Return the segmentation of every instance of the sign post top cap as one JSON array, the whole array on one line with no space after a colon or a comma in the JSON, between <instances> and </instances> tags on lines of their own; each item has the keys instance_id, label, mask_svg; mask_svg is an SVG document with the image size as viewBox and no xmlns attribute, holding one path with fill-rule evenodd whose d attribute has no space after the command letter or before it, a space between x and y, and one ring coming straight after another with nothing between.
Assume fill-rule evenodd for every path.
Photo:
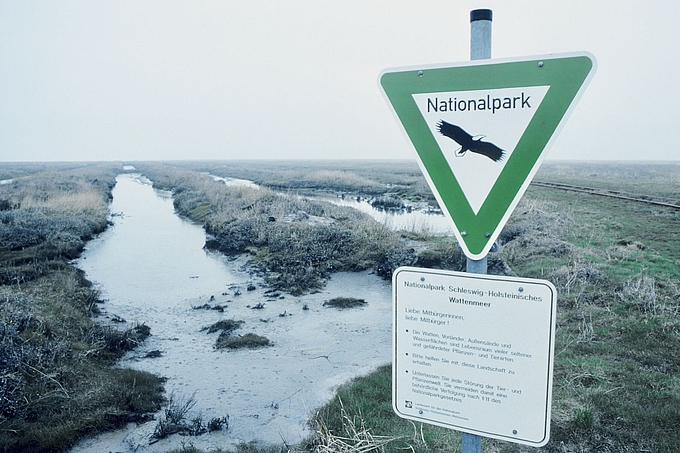
<instances>
[{"instance_id":1,"label":"sign post top cap","mask_svg":"<svg viewBox=\"0 0 680 453\"><path fill-rule=\"evenodd\" d=\"M477 10L472 10L470 13L470 22L480 21L481 20L485 20L492 21L493 14L492 10L488 9L475 9Z\"/></svg>"}]
</instances>

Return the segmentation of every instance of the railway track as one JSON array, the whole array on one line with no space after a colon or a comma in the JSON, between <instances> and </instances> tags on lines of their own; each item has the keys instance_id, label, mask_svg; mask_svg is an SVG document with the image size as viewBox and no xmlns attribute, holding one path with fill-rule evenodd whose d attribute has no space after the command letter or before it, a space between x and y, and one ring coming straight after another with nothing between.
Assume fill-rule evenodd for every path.
<instances>
[{"instance_id":1,"label":"railway track","mask_svg":"<svg viewBox=\"0 0 680 453\"><path fill-rule=\"evenodd\" d=\"M680 201L666 199L658 197L652 197L641 195L636 195L618 191L585 187L559 183L532 181L531 184L538 187L544 187L589 194L638 202L643 202L651 205L668 207L676 209L680 209Z\"/></svg>"}]
</instances>

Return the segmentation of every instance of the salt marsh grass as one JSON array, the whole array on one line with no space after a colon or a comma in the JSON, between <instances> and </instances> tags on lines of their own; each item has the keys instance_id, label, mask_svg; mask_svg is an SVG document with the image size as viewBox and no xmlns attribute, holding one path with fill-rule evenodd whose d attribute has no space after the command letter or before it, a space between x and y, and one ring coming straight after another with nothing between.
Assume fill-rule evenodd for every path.
<instances>
[{"instance_id":1,"label":"salt marsh grass","mask_svg":"<svg viewBox=\"0 0 680 453\"><path fill-rule=\"evenodd\" d=\"M100 294L68 261L78 256L86 241L106 228L109 195L117 169L111 165L74 165L60 171L31 172L32 166L14 170L23 176L12 183L0 186L0 200L4 200L0 216L0 443L4 452L64 452L79 438L87 434L119 427L130 421L139 421L159 408L162 401L163 381L160 377L142 372L113 368L116 359L142 342L149 334L148 327L143 325L120 329L99 325L93 318L99 312Z\"/></svg>"},{"instance_id":2,"label":"salt marsh grass","mask_svg":"<svg viewBox=\"0 0 680 453\"><path fill-rule=\"evenodd\" d=\"M58 214L77 214L100 215L107 212L107 201L99 190L92 189L83 191L60 193L46 197L44 196L26 195L20 202L23 209L46 210Z\"/></svg>"},{"instance_id":3,"label":"salt marsh grass","mask_svg":"<svg viewBox=\"0 0 680 453\"><path fill-rule=\"evenodd\" d=\"M562 452L677 451L680 438L680 216L674 209L531 186L500 236L501 250L488 258L491 270L552 281L559 290L551 442L537 451ZM0 186L0 259L0 319L4 324L0 348L11 364L0 378L2 444L19 451L59 451L100 420L99 429L115 426L159 404L159 384L151 376L131 374L131 370L110 372L110 359L121 352L110 349L116 332L95 329L89 318L96 311L98 297L64 262L68 241L81 244L106 225L99 206L105 206L115 173L83 169L47 176L39 183L20 172L6 173L23 178L20 183ZM333 271L371 269L386 276L403 264L462 270L466 260L452 238L412 232L395 233L354 210L298 197L300 189L360 190L379 196L388 193L412 200L432 200L415 163L251 163L142 163L136 164L159 188L171 190L177 212L202 224L209 235L208 245L229 254L247 253L272 288L299 294L320 288ZM429 452L460 451L459 433L396 418L391 407L391 368L387 366L339 388L337 396L312 421L318 432L302 445L273 448L266 451L334 451ZM545 163L536 179L626 191L637 194L680 199L680 165L640 165ZM533 451L537 449L485 439L482 451L510 453ZM200 172L254 180L263 188L228 187ZM91 362L109 372L85 374ZM16 432L37 433L17 442ZM241 452L258 452L253 445L243 445ZM83 211L91 221L75 221ZM273 188L290 192L291 196L275 192ZM79 361L58 362L69 357Z\"/></svg>"},{"instance_id":4,"label":"salt marsh grass","mask_svg":"<svg viewBox=\"0 0 680 453\"><path fill-rule=\"evenodd\" d=\"M380 185L375 180L362 176L350 171L334 170L317 170L308 175L309 180L316 182L319 186L328 188L339 187L360 189L376 187Z\"/></svg>"},{"instance_id":5,"label":"salt marsh grass","mask_svg":"<svg viewBox=\"0 0 680 453\"><path fill-rule=\"evenodd\" d=\"M207 175L157 164L138 165L157 186L173 191L175 208L183 215L202 223L211 238L206 245L227 254L251 253L251 262L258 266L270 287L297 295L321 288L333 271L357 271L380 267L388 274L399 265L411 263L397 260L400 254L394 252L403 248L400 237L368 216L353 209L319 201L277 193L265 188L235 187L214 181ZM336 173L326 172L330 176Z\"/></svg>"}]
</instances>

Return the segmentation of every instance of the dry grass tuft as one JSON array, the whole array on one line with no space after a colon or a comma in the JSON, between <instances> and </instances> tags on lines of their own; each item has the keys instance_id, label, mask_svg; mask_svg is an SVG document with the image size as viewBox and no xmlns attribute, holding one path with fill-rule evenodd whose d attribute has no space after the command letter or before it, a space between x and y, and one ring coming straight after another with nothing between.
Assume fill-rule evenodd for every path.
<instances>
[{"instance_id":1,"label":"dry grass tuft","mask_svg":"<svg viewBox=\"0 0 680 453\"><path fill-rule=\"evenodd\" d=\"M650 314L655 314L660 313L663 307L660 303L661 297L657 290L655 278L642 274L634 278L629 279L618 293L619 298L623 301L635 304L643 313Z\"/></svg>"},{"instance_id":2,"label":"dry grass tuft","mask_svg":"<svg viewBox=\"0 0 680 453\"><path fill-rule=\"evenodd\" d=\"M372 434L370 429L366 427L365 421L361 415L355 416L349 416L341 400L339 400L340 404L341 415L343 422L343 431L342 435L336 434L332 432L320 417L316 418L317 429L314 435L313 446L311 451L315 453L367 453L376 451L381 452L385 452L385 446L398 439L387 436L380 436Z\"/></svg>"},{"instance_id":3,"label":"dry grass tuft","mask_svg":"<svg viewBox=\"0 0 680 453\"><path fill-rule=\"evenodd\" d=\"M375 181L359 175L353 172L336 170L318 170L309 174L309 179L317 183L322 186L331 187L361 188L360 189L379 186Z\"/></svg>"},{"instance_id":4,"label":"dry grass tuft","mask_svg":"<svg viewBox=\"0 0 680 453\"><path fill-rule=\"evenodd\" d=\"M271 346L272 342L267 338L257 334L249 333L242 335L233 335L227 331L223 331L218 338L215 345L215 349L229 349L233 350L238 349L254 349L264 347Z\"/></svg>"},{"instance_id":5,"label":"dry grass tuft","mask_svg":"<svg viewBox=\"0 0 680 453\"><path fill-rule=\"evenodd\" d=\"M99 191L94 189L90 189L85 191L61 193L58 193L48 198L31 196L32 197L26 197L22 203L23 209L32 209L47 210L54 213L63 214L99 213L102 211L107 212L107 202Z\"/></svg>"}]
</instances>

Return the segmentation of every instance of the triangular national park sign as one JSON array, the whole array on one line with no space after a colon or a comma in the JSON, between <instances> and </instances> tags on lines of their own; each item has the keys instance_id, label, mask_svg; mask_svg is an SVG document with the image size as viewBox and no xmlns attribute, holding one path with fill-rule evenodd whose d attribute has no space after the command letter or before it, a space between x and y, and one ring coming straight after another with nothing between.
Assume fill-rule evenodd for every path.
<instances>
[{"instance_id":1,"label":"triangular national park sign","mask_svg":"<svg viewBox=\"0 0 680 453\"><path fill-rule=\"evenodd\" d=\"M486 255L536 173L545 154L594 72L595 60L588 52L506 60L480 60L438 67L399 68L384 71L380 77L380 85L416 151L421 168L441 208L454 225L454 232L467 257L479 260Z\"/></svg>"}]
</instances>

